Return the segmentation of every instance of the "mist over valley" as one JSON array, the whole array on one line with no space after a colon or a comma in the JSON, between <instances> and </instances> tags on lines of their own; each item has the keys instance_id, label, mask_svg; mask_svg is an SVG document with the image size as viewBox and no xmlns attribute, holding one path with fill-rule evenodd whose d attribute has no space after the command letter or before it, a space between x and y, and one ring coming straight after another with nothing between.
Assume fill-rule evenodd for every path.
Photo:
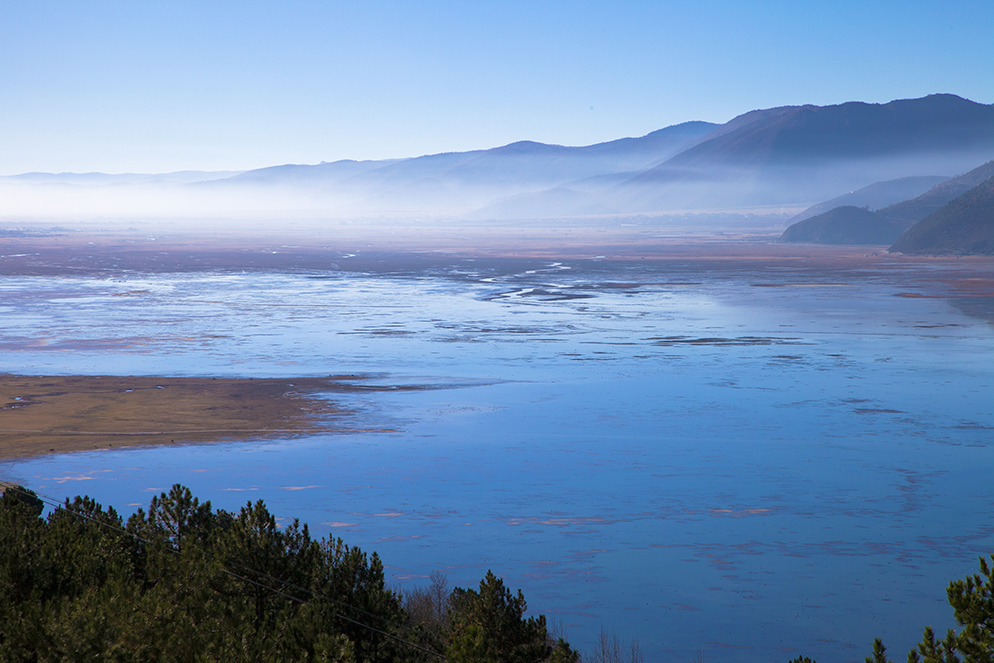
<instances>
[{"instance_id":1,"label":"mist over valley","mask_svg":"<svg viewBox=\"0 0 994 663\"><path fill-rule=\"evenodd\" d=\"M581 227L589 222L619 227L637 216L661 226L703 231L738 229L744 224L769 229L845 204L878 208L914 198L948 178L976 169L994 154L994 108L945 93L884 104L849 103L832 106L792 106L747 112L722 125L691 120L640 136L576 148L523 141L488 149L377 161L345 160L315 165L280 165L242 172L181 172L158 175L56 174L32 173L0 178L4 226L71 219L91 224L140 225L143 220L161 220L187 231L206 227L196 219L213 218L210 228L265 232L272 222L302 230L329 230L344 222L361 223L375 235L377 226L393 226L431 235L435 226L472 234L500 225L533 225L538 219L552 227ZM918 222L925 215L894 210L893 215Z\"/></svg>"}]
</instances>

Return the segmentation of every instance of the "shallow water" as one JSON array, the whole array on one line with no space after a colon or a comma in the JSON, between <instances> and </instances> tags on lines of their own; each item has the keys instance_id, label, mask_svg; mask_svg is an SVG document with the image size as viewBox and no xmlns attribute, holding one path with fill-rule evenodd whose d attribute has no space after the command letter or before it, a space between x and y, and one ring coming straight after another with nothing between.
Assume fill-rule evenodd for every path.
<instances>
[{"instance_id":1,"label":"shallow water","mask_svg":"<svg viewBox=\"0 0 994 663\"><path fill-rule=\"evenodd\" d=\"M948 299L991 266L889 262L831 265L742 262L459 261L416 267L388 264L376 272L213 273L69 277L1 277L0 370L17 373L275 376L370 373L378 384L425 384L437 389L329 395L352 409L356 427L395 428L397 433L329 434L289 440L105 451L1 463L1 475L58 498L84 493L121 508L147 504L151 495L180 481L217 506L235 510L247 500L265 499L272 511L381 554L393 582L404 588L441 569L455 585L475 584L489 568L526 593L531 609L563 622L573 644L588 649L601 628L639 641L647 660L708 661L785 661L801 653L822 660L862 660L878 635L899 659L927 625L952 626L944 589L949 580L975 571L977 555L994 552L994 407L994 326L972 312L980 299Z\"/></svg>"}]
</instances>

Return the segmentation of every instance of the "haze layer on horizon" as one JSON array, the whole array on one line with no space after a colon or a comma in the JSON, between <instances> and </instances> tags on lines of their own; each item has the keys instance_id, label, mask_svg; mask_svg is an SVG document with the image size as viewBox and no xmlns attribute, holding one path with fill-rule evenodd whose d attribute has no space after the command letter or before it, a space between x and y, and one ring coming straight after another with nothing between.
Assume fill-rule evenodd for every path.
<instances>
[{"instance_id":1,"label":"haze layer on horizon","mask_svg":"<svg viewBox=\"0 0 994 663\"><path fill-rule=\"evenodd\" d=\"M482 5L449 2L285 3L196 3L188 0L133 4L103 0L90 3L8 3L0 13L0 54L8 64L0 75L6 98L0 108L4 148L0 153L0 175L30 172L166 172L180 170L239 170L284 163L314 163L345 158L378 159L491 147L524 139L567 145L584 145L647 132L689 120L723 122L750 109L795 104L831 104L854 100L878 102L950 91L982 103L994 103L994 53L987 47L994 6L978 0L945 5L921 2L818 2L793 5L776 2L626 3L505 2Z\"/></svg>"}]
</instances>

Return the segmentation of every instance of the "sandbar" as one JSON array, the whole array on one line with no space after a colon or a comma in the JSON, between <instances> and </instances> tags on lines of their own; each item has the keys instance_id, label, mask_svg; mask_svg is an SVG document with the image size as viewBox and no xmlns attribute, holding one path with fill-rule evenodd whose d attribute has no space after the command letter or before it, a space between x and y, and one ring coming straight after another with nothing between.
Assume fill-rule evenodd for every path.
<instances>
[{"instance_id":1,"label":"sandbar","mask_svg":"<svg viewBox=\"0 0 994 663\"><path fill-rule=\"evenodd\" d=\"M153 444L173 444L297 436L340 429L349 412L320 394L357 388L354 376L279 378L78 376L33 376L0 374L0 459Z\"/></svg>"}]
</instances>

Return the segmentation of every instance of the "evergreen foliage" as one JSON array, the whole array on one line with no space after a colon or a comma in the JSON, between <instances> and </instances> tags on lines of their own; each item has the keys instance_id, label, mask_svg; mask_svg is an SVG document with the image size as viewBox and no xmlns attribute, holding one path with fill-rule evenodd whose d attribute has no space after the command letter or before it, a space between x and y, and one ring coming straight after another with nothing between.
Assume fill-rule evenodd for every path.
<instances>
[{"instance_id":1,"label":"evergreen foliage","mask_svg":"<svg viewBox=\"0 0 994 663\"><path fill-rule=\"evenodd\" d=\"M478 591L455 588L449 595L443 579L433 585L433 605L417 614L405 611L403 597L386 587L382 562L375 553L369 554L336 538L315 540L298 520L281 527L262 501L246 504L237 514L213 509L210 502L201 502L186 488L177 484L126 520L86 496L68 500L43 519L44 503L32 492L16 486L0 494L0 662L39 663L70 661L252 662L301 661L350 663L440 660L443 649L451 660L521 663L577 663L578 657L565 641L552 642L543 616L524 618L525 602L520 590L515 596L489 571Z\"/></svg>"},{"instance_id":2,"label":"evergreen foliage","mask_svg":"<svg viewBox=\"0 0 994 663\"><path fill-rule=\"evenodd\" d=\"M526 603L521 591L514 595L504 586L503 581L489 571L481 582L478 590L456 588L453 592L450 604L450 620L452 629L446 654L449 661L472 663L522 663L526 661L547 660L553 651L547 640L546 620L544 616L524 618Z\"/></svg>"},{"instance_id":3,"label":"evergreen foliage","mask_svg":"<svg viewBox=\"0 0 994 663\"><path fill-rule=\"evenodd\" d=\"M959 631L949 628L944 639L939 640L931 626L924 628L922 641L908 654L907 663L994 663L994 554L989 561L981 556L979 562L981 572L960 580L951 581L947 589L947 598L954 611L954 616L960 627ZM892 663L885 655L886 649L880 639L875 639L872 656L865 659L866 663Z\"/></svg>"}]
</instances>

